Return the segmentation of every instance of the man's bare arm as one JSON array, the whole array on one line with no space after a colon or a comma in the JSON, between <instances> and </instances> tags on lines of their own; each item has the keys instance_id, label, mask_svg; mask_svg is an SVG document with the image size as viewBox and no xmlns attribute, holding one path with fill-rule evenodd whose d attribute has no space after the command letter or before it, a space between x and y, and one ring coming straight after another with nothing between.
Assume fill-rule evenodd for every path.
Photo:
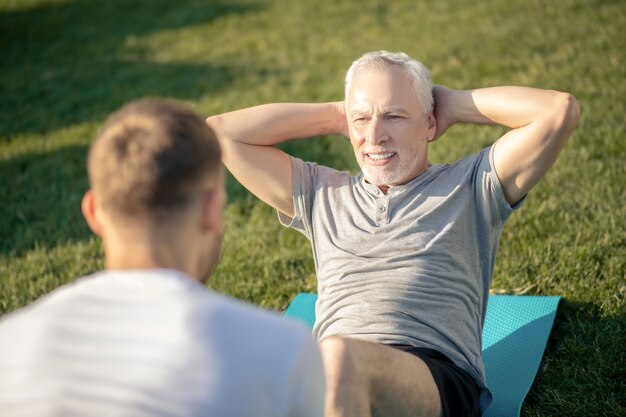
<instances>
[{"instance_id":1,"label":"man's bare arm","mask_svg":"<svg viewBox=\"0 0 626 417\"><path fill-rule=\"evenodd\" d=\"M330 134L343 134L346 130L345 115L341 101L336 103L304 104L282 103L263 105L209 117L206 121L215 132L222 147L224 164L240 183L260 199L281 212L291 217L295 214L292 196L292 174L289 156L274 146L288 140Z\"/></svg>"},{"instance_id":2,"label":"man's bare arm","mask_svg":"<svg viewBox=\"0 0 626 417\"><path fill-rule=\"evenodd\" d=\"M553 165L567 141L579 119L579 107L575 98L567 93L523 87L499 87L471 90L451 90L437 86L434 90L436 104L435 111L438 126L436 137L440 136L450 126L455 123L498 124L512 129L497 141L494 150L494 168L502 184L507 201L513 205L526 195L541 179Z\"/></svg>"}]
</instances>

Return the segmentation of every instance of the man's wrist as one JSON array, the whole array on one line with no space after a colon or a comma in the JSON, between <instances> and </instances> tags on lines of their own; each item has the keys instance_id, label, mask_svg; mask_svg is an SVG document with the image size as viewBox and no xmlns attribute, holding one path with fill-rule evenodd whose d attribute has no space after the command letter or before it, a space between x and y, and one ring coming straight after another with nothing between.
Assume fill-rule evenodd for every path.
<instances>
[{"instance_id":1,"label":"man's wrist","mask_svg":"<svg viewBox=\"0 0 626 417\"><path fill-rule=\"evenodd\" d=\"M342 135L348 137L349 133L348 132L347 120L345 110L345 105L343 101L338 101L336 102L331 102L326 104L329 105L329 130L328 134L337 135Z\"/></svg>"},{"instance_id":2,"label":"man's wrist","mask_svg":"<svg viewBox=\"0 0 626 417\"><path fill-rule=\"evenodd\" d=\"M445 98L445 106L444 113L449 126L459 123L470 123L474 122L475 117L472 117L476 110L475 106L473 105L472 90L453 90L449 89L446 93Z\"/></svg>"}]
</instances>

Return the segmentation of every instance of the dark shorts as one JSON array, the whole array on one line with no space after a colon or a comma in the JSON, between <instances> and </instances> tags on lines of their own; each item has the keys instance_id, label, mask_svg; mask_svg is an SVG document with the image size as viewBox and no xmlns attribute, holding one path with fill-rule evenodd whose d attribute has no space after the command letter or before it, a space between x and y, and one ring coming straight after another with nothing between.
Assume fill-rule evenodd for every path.
<instances>
[{"instance_id":1,"label":"dark shorts","mask_svg":"<svg viewBox=\"0 0 626 417\"><path fill-rule=\"evenodd\" d=\"M389 345L389 346L412 354L418 357L425 362L432 374L440 394L442 407L442 417L480 417L479 397L480 391L476 383L469 373L457 366L447 357L443 354L435 350L426 348L420 348L408 345Z\"/></svg>"}]
</instances>

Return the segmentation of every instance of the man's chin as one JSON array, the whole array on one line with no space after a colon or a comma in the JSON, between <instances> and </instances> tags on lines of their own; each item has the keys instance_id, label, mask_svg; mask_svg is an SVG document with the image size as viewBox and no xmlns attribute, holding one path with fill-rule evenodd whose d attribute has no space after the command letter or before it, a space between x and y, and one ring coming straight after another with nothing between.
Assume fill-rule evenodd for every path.
<instances>
[{"instance_id":1,"label":"man's chin","mask_svg":"<svg viewBox=\"0 0 626 417\"><path fill-rule=\"evenodd\" d=\"M366 182L373 185L380 187L389 187L395 184L394 182L394 178L390 176L373 175L369 175L368 172L364 171L364 177Z\"/></svg>"},{"instance_id":2,"label":"man's chin","mask_svg":"<svg viewBox=\"0 0 626 417\"><path fill-rule=\"evenodd\" d=\"M380 173L372 176L369 170L362 170L364 175L365 181L370 184L375 185L379 187L385 187L389 188L393 186L403 185L406 184L419 176L428 169L429 165L419 172L401 175L397 173L389 173L385 175Z\"/></svg>"}]
</instances>

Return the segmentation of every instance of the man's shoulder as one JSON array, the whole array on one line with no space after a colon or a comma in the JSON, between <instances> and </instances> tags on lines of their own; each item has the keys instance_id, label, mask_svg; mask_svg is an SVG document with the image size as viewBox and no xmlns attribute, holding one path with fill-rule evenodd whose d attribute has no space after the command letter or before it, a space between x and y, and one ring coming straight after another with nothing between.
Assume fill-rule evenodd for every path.
<instances>
[{"instance_id":1,"label":"man's shoulder","mask_svg":"<svg viewBox=\"0 0 626 417\"><path fill-rule=\"evenodd\" d=\"M491 147L487 147L475 152L467 155L456 160L456 161L441 165L444 169L466 169L481 163L485 158L488 162Z\"/></svg>"},{"instance_id":2,"label":"man's shoulder","mask_svg":"<svg viewBox=\"0 0 626 417\"><path fill-rule=\"evenodd\" d=\"M48 316L51 309L68 298L71 297L77 286L76 281L59 286L30 303L15 310L7 313L0 318L0 340L9 333L17 329L22 328L21 334L33 333L32 330ZM28 328L28 332L23 330Z\"/></svg>"},{"instance_id":3,"label":"man's shoulder","mask_svg":"<svg viewBox=\"0 0 626 417\"><path fill-rule=\"evenodd\" d=\"M306 327L295 320L287 318L274 311L262 309L257 306L248 303L225 295L208 290L207 293L207 300L210 301L211 314L232 330L235 329L242 334L253 335L253 338L259 341L263 340L272 343L280 343L281 340L290 343L298 339L309 337L310 333Z\"/></svg>"},{"instance_id":4,"label":"man's shoulder","mask_svg":"<svg viewBox=\"0 0 626 417\"><path fill-rule=\"evenodd\" d=\"M228 295L220 293L208 288L203 284L177 271L167 270L159 271L139 271L135 274L100 274L96 277L85 279L93 287L99 284L112 289L112 295L116 293L121 295L125 290L130 292L131 301L136 297L138 303L147 298L147 304L153 308L155 301L163 301L160 305L164 308L170 307L172 312L188 318L188 322L197 324L201 326L208 321L223 323L225 331L239 329L255 333L267 334L272 333L278 338L278 333L293 336L301 331L299 325L275 312L262 309L254 305Z\"/></svg>"},{"instance_id":5,"label":"man's shoulder","mask_svg":"<svg viewBox=\"0 0 626 417\"><path fill-rule=\"evenodd\" d=\"M291 156L292 163L292 167L299 172L302 177L313 177L317 183L321 183L336 184L350 182L357 178L348 171L334 168L324 165L322 165L316 162L306 161L297 157Z\"/></svg>"},{"instance_id":6,"label":"man's shoulder","mask_svg":"<svg viewBox=\"0 0 626 417\"><path fill-rule=\"evenodd\" d=\"M90 316L94 320L104 317L107 311L114 313L116 318L132 320L151 320L156 317L165 316L174 317L192 326L202 326L210 321L220 322L235 329L247 329L256 333L255 329L263 329L266 333L292 335L303 332L298 324L273 312L264 310L253 305L209 289L202 284L176 271L162 270L158 271L104 271L81 277L52 291L26 306L0 317L0 332L13 331L27 323L29 327L40 326L57 318L68 319L78 313L91 311L97 313Z\"/></svg>"},{"instance_id":7,"label":"man's shoulder","mask_svg":"<svg viewBox=\"0 0 626 417\"><path fill-rule=\"evenodd\" d=\"M485 148L477 152L466 156L453 162L433 165L429 170L431 174L431 180L444 181L449 180L456 182L466 177L473 177L481 167L488 169L489 163L490 148Z\"/></svg>"}]
</instances>

